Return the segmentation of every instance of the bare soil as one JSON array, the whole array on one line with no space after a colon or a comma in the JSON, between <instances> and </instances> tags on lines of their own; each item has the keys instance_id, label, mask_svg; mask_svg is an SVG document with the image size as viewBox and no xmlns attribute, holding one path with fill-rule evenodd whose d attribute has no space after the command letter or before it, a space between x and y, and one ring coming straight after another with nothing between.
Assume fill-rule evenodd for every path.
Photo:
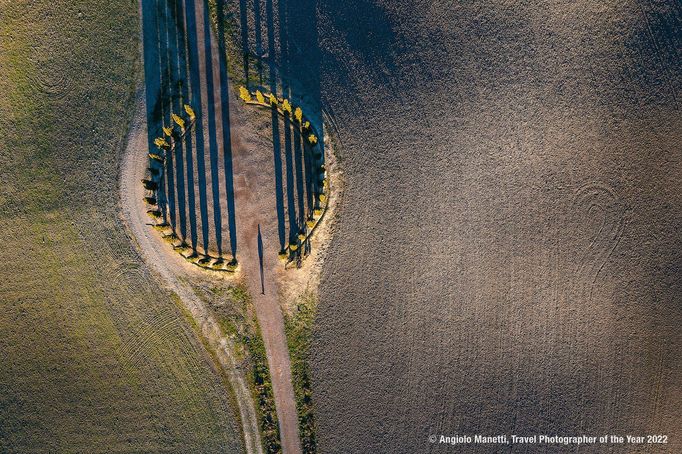
<instances>
[{"instance_id":1,"label":"bare soil","mask_svg":"<svg viewBox=\"0 0 682 454\"><path fill-rule=\"evenodd\" d=\"M161 94L160 100L147 94L146 112L154 111L149 105L164 105L164 96L173 100L162 109L179 110L176 96L183 96L183 102L192 106L198 116L194 127L183 144L184 152L174 152L166 161L163 191L164 208L176 233L201 253L220 254L229 260L234 252L240 264L237 276L202 270L186 262L145 223L144 217L131 216L132 227L143 250L148 249L147 257L167 270L161 273L173 288L186 280L225 279L225 283L244 280L249 288L267 354L283 450L286 454L300 452L296 407L291 378L291 368L280 304L278 282L284 264L276 255L297 233L305 212L309 211L307 186L308 168L304 168L302 149L297 132L277 115L272 117L269 111L245 105L235 97L236 90L225 79L226 63L221 53L220 29L217 34L211 30L205 5L200 2L189 11L182 7L171 10L176 21L159 22L159 28L170 27L171 32L161 36L161 47L167 46L172 68L166 84L162 71L160 88L156 88L154 79L146 78L147 88ZM130 138L136 141L127 159L130 172L121 176L128 184L137 184L146 166L144 137ZM222 342L211 333L216 322L202 308L194 308L196 298L187 295L190 310L207 324L211 343ZM130 213L144 213L140 187L136 196L124 201ZM254 404L246 400L239 404L247 433L254 432L244 417L244 407ZM174 48L174 42L187 42L186 55ZM144 46L158 46L155 33L150 33L151 38ZM145 67L152 73L159 69L147 59ZM159 125L145 125L152 132ZM175 23L185 24L185 29ZM229 121L224 115L229 111ZM222 130L228 124L229 131Z\"/></svg>"},{"instance_id":2,"label":"bare soil","mask_svg":"<svg viewBox=\"0 0 682 454\"><path fill-rule=\"evenodd\" d=\"M590 1L522 4L355 0L344 2L330 0L289 5L248 2L249 46L300 72L294 74L315 98L315 80L323 107L333 113L341 139L346 188L336 232L323 267L312 365L320 450L329 453L372 452L405 453L449 451L452 447L427 443L429 434L660 433L669 435L670 445L649 447L658 452L679 452L682 399L680 245L682 223L680 82L680 10L678 2L604 4ZM504 446L502 452L537 452L540 447ZM491 451L497 448L467 446L464 451ZM609 452L611 446L595 446L594 452ZM261 19L260 37L254 25Z\"/></svg>"}]
</instances>

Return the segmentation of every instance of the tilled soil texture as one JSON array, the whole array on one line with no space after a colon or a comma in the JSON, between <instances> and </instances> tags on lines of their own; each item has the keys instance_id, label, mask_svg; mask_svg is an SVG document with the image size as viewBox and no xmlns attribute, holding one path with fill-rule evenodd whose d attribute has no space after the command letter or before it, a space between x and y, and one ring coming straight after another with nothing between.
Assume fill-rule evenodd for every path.
<instances>
[{"instance_id":1,"label":"tilled soil texture","mask_svg":"<svg viewBox=\"0 0 682 454\"><path fill-rule=\"evenodd\" d=\"M263 38L249 40L270 58L298 62L304 78L319 82L319 96L338 124L346 188L337 230L324 266L313 365L320 449L326 453L372 452L405 453L453 451L454 447L428 443L429 434L668 434L669 445L651 450L669 452L680 451L682 314L679 231L682 226L680 82L680 6L678 2L543 2L539 3L327 0L280 4L243 2L242 8L260 7L246 22L251 33L260 22ZM468 446L463 451L539 452L547 446ZM289 31L268 42L269 17L274 17L275 29ZM597 453L613 448L605 445L590 448ZM276 50L284 42L287 54Z\"/></svg>"}]
</instances>

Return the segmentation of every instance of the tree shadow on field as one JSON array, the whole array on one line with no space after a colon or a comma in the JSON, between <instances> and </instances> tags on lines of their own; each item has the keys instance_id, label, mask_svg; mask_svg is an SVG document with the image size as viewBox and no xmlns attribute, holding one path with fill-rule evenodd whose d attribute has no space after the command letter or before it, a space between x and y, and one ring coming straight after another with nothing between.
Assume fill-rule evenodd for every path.
<instances>
[{"instance_id":1,"label":"tree shadow on field","mask_svg":"<svg viewBox=\"0 0 682 454\"><path fill-rule=\"evenodd\" d=\"M201 14L195 2L188 0L148 1L142 3L142 19L149 150L155 150L154 139L163 134L161 127L171 125L171 112L185 117L184 104L190 105L196 114L194 128L184 136L183 141L176 141L173 153L167 153L164 167L164 176L159 183L159 207L176 234L196 252L199 245L207 253L214 239L219 255L223 254L223 210L221 206L221 193L227 197L227 223L229 227L230 248L233 258L237 250L232 153L231 147L227 68L224 21L219 21L218 33L219 87L213 82L216 69L212 64L214 55L209 10L206 5ZM221 157L219 138L220 133L223 145L222 158L225 172L224 181L221 181L219 164ZM210 165L211 201L207 194L208 179L206 165ZM224 0L217 1L219 17L224 17ZM202 54L206 63L206 75L202 75L200 66ZM202 89L206 90L206 106L202 101ZM212 226L208 219L210 207L213 213ZM199 39L199 27L204 28L203 39ZM196 194L198 192L198 217ZM207 154L209 162L204 162Z\"/></svg>"},{"instance_id":2,"label":"tree shadow on field","mask_svg":"<svg viewBox=\"0 0 682 454\"><path fill-rule=\"evenodd\" d=\"M173 33L171 57L171 64L173 85L175 92L172 98L174 112L181 112L185 103L189 102L188 90L186 81L187 77L185 44L185 31L182 7L179 0L174 0L168 3L172 14L172 27ZM184 239L187 234L187 213L185 179L184 150L184 143L178 143L175 148L174 154L177 195L177 208L179 225L177 231L178 235Z\"/></svg>"},{"instance_id":3,"label":"tree shadow on field","mask_svg":"<svg viewBox=\"0 0 682 454\"><path fill-rule=\"evenodd\" d=\"M284 96L290 99L294 105L301 106L306 116L320 135L318 145L322 153L322 163L324 163L324 129L320 86L321 52L318 41L317 20L318 0L305 0L293 2L289 0L281 0L278 4L278 19L280 43L279 59L281 70L280 79ZM298 127L291 123L286 126L292 132L293 140L287 144L286 154L291 157L291 163L287 162L287 188L289 195L290 229L295 234L295 230L302 229L306 220L311 217L315 202L315 194L321 191L316 177L310 150ZM308 241L305 252L309 252L310 245Z\"/></svg>"},{"instance_id":4,"label":"tree shadow on field","mask_svg":"<svg viewBox=\"0 0 682 454\"><path fill-rule=\"evenodd\" d=\"M218 253L222 257L222 229L219 180L218 167L218 149L216 123L215 100L212 58L211 35L208 31L211 28L208 8L205 6L203 16L204 38L204 53L206 61L206 81L207 103L207 120L209 144L209 153L211 173L211 179L214 228Z\"/></svg>"},{"instance_id":5,"label":"tree shadow on field","mask_svg":"<svg viewBox=\"0 0 682 454\"><path fill-rule=\"evenodd\" d=\"M192 134L195 140L197 180L199 195L200 221L202 236L202 247L204 252L208 252L209 242L209 229L206 187L207 183L206 179L204 129L203 120L203 107L201 97L201 77L199 63L199 47L196 18L195 1L185 0L185 14L188 45L189 64L190 94L193 108L197 113ZM190 212L195 212L195 207L191 205ZM209 59L207 65L211 64Z\"/></svg>"},{"instance_id":6,"label":"tree shadow on field","mask_svg":"<svg viewBox=\"0 0 682 454\"><path fill-rule=\"evenodd\" d=\"M218 36L220 71L220 92L222 113L221 117L222 121L223 157L228 217L228 222L230 234L230 246L233 257L236 257L237 249L237 240L235 206L234 181L230 126L229 101L229 92L227 68L225 37L224 20L218 20ZM217 0L217 14L219 19L223 19L225 16L224 0Z\"/></svg>"},{"instance_id":7,"label":"tree shadow on field","mask_svg":"<svg viewBox=\"0 0 682 454\"><path fill-rule=\"evenodd\" d=\"M258 71L258 77L254 79L249 65L252 61L266 64L266 89L274 94L289 99L294 106L300 106L322 139L323 129L320 84L321 53L318 42L317 25L317 0L306 0L294 2L283 0L276 2L276 12L274 0L265 0L265 21L267 40L266 58L261 59L264 50L260 46L260 1L240 0L241 47L244 57L244 73L248 86L255 88L263 85L262 69ZM280 246L285 247L286 241L294 239L311 215L316 201L315 194L321 190L314 175L314 163L304 137L292 119L285 115L283 119L273 110L272 117L273 153L275 176L275 195ZM319 140L319 148L324 149L323 140ZM249 15L248 4L253 8L253 14ZM254 28L249 29L250 18ZM249 48L253 42L256 49ZM286 204L284 192L286 188Z\"/></svg>"}]
</instances>

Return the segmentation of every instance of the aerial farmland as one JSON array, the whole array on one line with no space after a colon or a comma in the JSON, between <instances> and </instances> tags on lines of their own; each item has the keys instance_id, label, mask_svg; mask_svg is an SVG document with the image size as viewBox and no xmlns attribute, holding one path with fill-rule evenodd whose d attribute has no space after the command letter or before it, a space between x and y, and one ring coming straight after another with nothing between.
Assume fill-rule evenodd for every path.
<instances>
[{"instance_id":1,"label":"aerial farmland","mask_svg":"<svg viewBox=\"0 0 682 454\"><path fill-rule=\"evenodd\" d=\"M592 1L252 0L0 1L0 231L4 236L0 274L0 453L245 453L250 454L503 452L682 452L682 113L682 6L677 0L608 2Z\"/></svg>"}]
</instances>

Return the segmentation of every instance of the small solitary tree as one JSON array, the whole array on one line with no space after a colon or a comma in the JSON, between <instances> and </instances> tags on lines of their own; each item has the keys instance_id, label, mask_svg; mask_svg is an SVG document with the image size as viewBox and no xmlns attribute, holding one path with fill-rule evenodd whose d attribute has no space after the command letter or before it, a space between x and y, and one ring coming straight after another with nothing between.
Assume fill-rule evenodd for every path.
<instances>
[{"instance_id":1,"label":"small solitary tree","mask_svg":"<svg viewBox=\"0 0 682 454\"><path fill-rule=\"evenodd\" d=\"M156 161L160 163L162 163L165 161L164 157L158 154L154 153L149 153L148 155L151 159Z\"/></svg>"},{"instance_id":2,"label":"small solitary tree","mask_svg":"<svg viewBox=\"0 0 682 454\"><path fill-rule=\"evenodd\" d=\"M243 86L240 86L239 90L240 94L240 98L245 102L251 102L252 100L251 94L247 88Z\"/></svg>"},{"instance_id":3,"label":"small solitary tree","mask_svg":"<svg viewBox=\"0 0 682 454\"><path fill-rule=\"evenodd\" d=\"M182 132L186 131L185 130L185 122L181 117L176 114L171 114L171 117L174 122L180 127Z\"/></svg>"},{"instance_id":4,"label":"small solitary tree","mask_svg":"<svg viewBox=\"0 0 682 454\"><path fill-rule=\"evenodd\" d=\"M190 119L190 121L193 121L195 118L195 114L192 108L188 104L184 104L184 109Z\"/></svg>"},{"instance_id":5,"label":"small solitary tree","mask_svg":"<svg viewBox=\"0 0 682 454\"><path fill-rule=\"evenodd\" d=\"M143 186L148 190L154 190L158 189L158 185L156 182L146 179L142 179Z\"/></svg>"},{"instance_id":6,"label":"small solitary tree","mask_svg":"<svg viewBox=\"0 0 682 454\"><path fill-rule=\"evenodd\" d=\"M259 104L266 104L264 95L262 93L260 90L256 90L256 98Z\"/></svg>"}]
</instances>

